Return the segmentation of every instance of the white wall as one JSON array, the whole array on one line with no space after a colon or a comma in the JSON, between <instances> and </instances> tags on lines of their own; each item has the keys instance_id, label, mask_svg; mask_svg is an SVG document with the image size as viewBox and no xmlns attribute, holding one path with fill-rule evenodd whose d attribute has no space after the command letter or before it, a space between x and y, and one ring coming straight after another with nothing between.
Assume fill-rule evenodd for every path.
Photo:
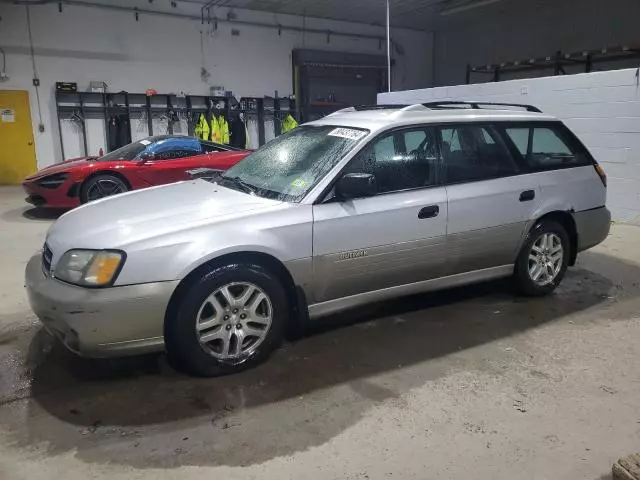
<instances>
[{"instance_id":1,"label":"white wall","mask_svg":"<svg viewBox=\"0 0 640 480\"><path fill-rule=\"evenodd\" d=\"M11 81L0 84L1 89L29 90L39 168L61 160L53 88L56 81L78 82L78 88L85 91L90 81L106 81L110 91L144 92L149 87L161 93L184 92L190 94L208 94L209 85L223 85L238 97L272 95L277 91L282 97L292 93L291 53L292 48L314 48L359 53L385 54L377 40L332 36L329 44L325 34L302 33L283 30L281 35L274 29L219 23L217 31L204 34L204 65L212 75L207 85L199 78L202 61L200 31L213 28L199 20L144 14L136 21L133 13L80 6L63 5L63 13L59 13L57 4L30 7L37 68L41 82L40 95L45 133L39 133L37 127L39 123L35 92L31 84L33 78L26 23L26 7L0 3L0 45L7 53L7 71ZM393 82L394 88L416 88L431 85L430 33L394 29L392 38L404 48L405 56L396 56ZM343 22L307 19L305 27L384 36L384 28ZM236 10L239 20L276 24L302 26L302 18ZM200 15L200 9L195 5L180 3L173 13ZM65 141L65 153L68 157L81 151L77 139L74 145ZM101 139L92 127L93 138L90 142L90 153L97 153ZM146 1L139 1L140 8L168 8L169 2L151 5ZM240 36L231 36L231 27L240 29ZM227 10L221 8L216 14L224 19Z\"/></svg>"},{"instance_id":2,"label":"white wall","mask_svg":"<svg viewBox=\"0 0 640 480\"><path fill-rule=\"evenodd\" d=\"M640 224L640 87L636 76L637 68L615 71L480 84L455 86L379 94L378 103L390 103L409 104L449 99L520 103L535 105L543 111L562 119L584 143L604 168L608 176L608 204L615 220Z\"/></svg>"},{"instance_id":3,"label":"white wall","mask_svg":"<svg viewBox=\"0 0 640 480\"><path fill-rule=\"evenodd\" d=\"M503 0L498 3L441 18L449 22L435 32L435 86L454 85L465 83L466 65L486 65L537 57L553 56L557 50L571 53L617 45L627 45L634 46L638 44L638 20L640 16L640 0ZM504 79L552 75L554 70L537 70L518 74L514 77L504 76ZM475 74L472 81L479 83L491 81L491 77ZM622 67L631 67L637 65L640 59L635 59ZM607 69L604 65L595 64L595 69ZM584 72L584 67L577 67L579 72Z\"/></svg>"}]
</instances>

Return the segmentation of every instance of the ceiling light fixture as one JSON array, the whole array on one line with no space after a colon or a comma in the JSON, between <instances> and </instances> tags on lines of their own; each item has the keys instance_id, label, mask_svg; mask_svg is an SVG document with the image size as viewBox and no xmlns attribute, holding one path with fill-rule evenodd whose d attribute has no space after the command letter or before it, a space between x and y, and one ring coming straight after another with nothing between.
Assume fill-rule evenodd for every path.
<instances>
[{"instance_id":1,"label":"ceiling light fixture","mask_svg":"<svg viewBox=\"0 0 640 480\"><path fill-rule=\"evenodd\" d=\"M490 5L499 2L503 0L484 0L477 2L473 3L469 3L447 9L440 12L440 16L446 16L480 7Z\"/></svg>"}]
</instances>

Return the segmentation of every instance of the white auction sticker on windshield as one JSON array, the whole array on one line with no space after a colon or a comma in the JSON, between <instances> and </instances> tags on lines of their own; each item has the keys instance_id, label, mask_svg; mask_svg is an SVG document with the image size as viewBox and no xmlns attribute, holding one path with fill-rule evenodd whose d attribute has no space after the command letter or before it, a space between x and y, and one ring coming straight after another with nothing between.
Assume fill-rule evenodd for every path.
<instances>
[{"instance_id":1,"label":"white auction sticker on windshield","mask_svg":"<svg viewBox=\"0 0 640 480\"><path fill-rule=\"evenodd\" d=\"M151 144L151 143L153 143L148 140L142 140L138 142L141 144L147 146Z\"/></svg>"},{"instance_id":2,"label":"white auction sticker on windshield","mask_svg":"<svg viewBox=\"0 0 640 480\"><path fill-rule=\"evenodd\" d=\"M347 128L337 128L328 133L329 136L333 136L345 138L353 140L357 140L361 138L366 135L365 131Z\"/></svg>"}]
</instances>

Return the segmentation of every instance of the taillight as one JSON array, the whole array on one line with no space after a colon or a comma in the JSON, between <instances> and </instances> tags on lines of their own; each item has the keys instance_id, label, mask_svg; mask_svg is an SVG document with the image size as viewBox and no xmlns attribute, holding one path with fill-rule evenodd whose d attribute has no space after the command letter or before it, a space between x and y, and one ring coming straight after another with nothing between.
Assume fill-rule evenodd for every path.
<instances>
[{"instance_id":1,"label":"taillight","mask_svg":"<svg viewBox=\"0 0 640 480\"><path fill-rule=\"evenodd\" d=\"M607 186L607 177L605 172L603 168L596 162L594 162L594 166L596 171L602 182L605 187Z\"/></svg>"}]
</instances>

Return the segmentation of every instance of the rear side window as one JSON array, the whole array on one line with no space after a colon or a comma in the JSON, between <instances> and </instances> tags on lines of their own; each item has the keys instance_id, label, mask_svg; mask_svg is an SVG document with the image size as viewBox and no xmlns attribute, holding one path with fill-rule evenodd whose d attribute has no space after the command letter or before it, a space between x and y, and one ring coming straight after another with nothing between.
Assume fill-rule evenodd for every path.
<instances>
[{"instance_id":1,"label":"rear side window","mask_svg":"<svg viewBox=\"0 0 640 480\"><path fill-rule=\"evenodd\" d=\"M506 133L522 156L529 167L534 170L540 170L569 167L586 165L590 163L588 155L575 139L570 138L564 129L559 126L542 125L538 126L532 125L528 126L508 127L504 129Z\"/></svg>"},{"instance_id":2,"label":"rear side window","mask_svg":"<svg viewBox=\"0 0 640 480\"><path fill-rule=\"evenodd\" d=\"M446 182L450 184L473 181L477 181L513 175L518 173L518 167L501 137L493 127L489 126L463 125L440 128L441 144L441 151Z\"/></svg>"}]
</instances>

